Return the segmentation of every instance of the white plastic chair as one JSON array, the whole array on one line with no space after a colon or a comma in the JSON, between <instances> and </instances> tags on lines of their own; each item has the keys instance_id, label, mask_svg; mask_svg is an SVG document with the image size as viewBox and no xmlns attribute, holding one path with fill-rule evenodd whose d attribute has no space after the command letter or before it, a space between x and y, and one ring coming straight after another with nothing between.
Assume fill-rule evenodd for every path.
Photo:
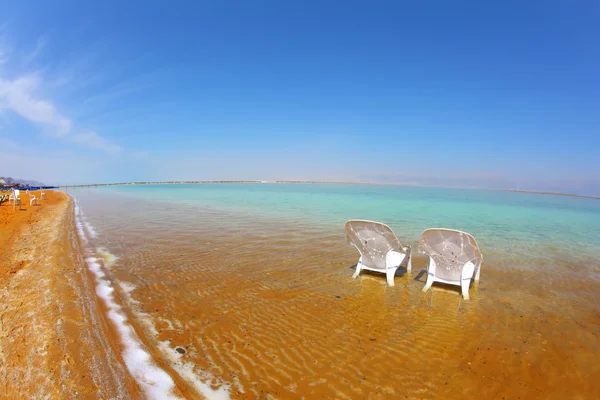
<instances>
[{"instance_id":1,"label":"white plastic chair","mask_svg":"<svg viewBox=\"0 0 600 400\"><path fill-rule=\"evenodd\" d=\"M472 279L479 281L483 257L473 236L467 233L455 230L439 228L426 229L422 234L419 245L420 252L429 256L428 275L423 291L427 291L434 282L440 282L460 286L463 298L469 300L469 287Z\"/></svg>"},{"instance_id":2,"label":"white plastic chair","mask_svg":"<svg viewBox=\"0 0 600 400\"><path fill-rule=\"evenodd\" d=\"M27 188L26 192L29 197L29 204L30 206L35 203L36 206L39 206L39 202L37 197L35 195L31 194L29 190Z\"/></svg>"},{"instance_id":3,"label":"white plastic chair","mask_svg":"<svg viewBox=\"0 0 600 400\"><path fill-rule=\"evenodd\" d=\"M47 197L45 192L41 187L40 189L40 199L47 200Z\"/></svg>"},{"instance_id":4,"label":"white plastic chair","mask_svg":"<svg viewBox=\"0 0 600 400\"><path fill-rule=\"evenodd\" d=\"M19 209L21 209L21 205L20 192L18 189L12 189L12 193L9 197L9 205L12 200L13 204L13 209L15 209L17 202L19 205Z\"/></svg>"},{"instance_id":5,"label":"white plastic chair","mask_svg":"<svg viewBox=\"0 0 600 400\"><path fill-rule=\"evenodd\" d=\"M363 269L386 274L387 282L389 286L394 286L394 279L395 273L406 258L407 262L407 271L411 271L411 250L410 246L402 246L393 232L387 225L377 222L362 220L351 220L345 223L346 241L357 249L360 255L353 278L357 278Z\"/></svg>"}]
</instances>

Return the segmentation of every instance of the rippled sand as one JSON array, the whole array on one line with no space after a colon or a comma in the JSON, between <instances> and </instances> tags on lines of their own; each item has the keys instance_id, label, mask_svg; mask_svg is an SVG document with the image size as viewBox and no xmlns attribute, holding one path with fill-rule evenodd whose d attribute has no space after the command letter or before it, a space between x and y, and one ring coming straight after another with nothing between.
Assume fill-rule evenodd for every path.
<instances>
[{"instance_id":1,"label":"rippled sand","mask_svg":"<svg viewBox=\"0 0 600 400\"><path fill-rule=\"evenodd\" d=\"M508 265L499 257L484 262L480 283L471 288L471 301L462 301L457 288L437 286L423 294L425 259L416 255L411 274L399 268L394 287L387 287L384 275L364 273L355 281L351 277L359 253L344 242L343 227L336 230L297 221L265 221L252 216L228 214L152 202L125 203L112 198L96 198L82 193L82 208L99 234L89 244L104 260L103 267L116 288L133 325L157 360L189 397L216 396L209 387L233 398L512 398L600 398L600 369L597 362L600 330L598 260L590 260L586 266L577 265L558 254L550 265L546 258L523 260L523 265Z\"/></svg>"}]
</instances>

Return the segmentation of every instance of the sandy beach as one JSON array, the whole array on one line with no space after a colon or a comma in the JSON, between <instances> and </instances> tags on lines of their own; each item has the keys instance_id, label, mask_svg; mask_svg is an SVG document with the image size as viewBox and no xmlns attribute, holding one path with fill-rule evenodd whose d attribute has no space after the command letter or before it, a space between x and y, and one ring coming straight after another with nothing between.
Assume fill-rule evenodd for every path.
<instances>
[{"instance_id":1,"label":"sandy beach","mask_svg":"<svg viewBox=\"0 0 600 400\"><path fill-rule=\"evenodd\" d=\"M137 398L139 393L138 387L128 375L120 358L119 342L107 324L100 304L94 292L94 285L82 260L74 225L72 200L62 192L47 191L47 200L41 200L40 206L28 206L26 194L22 192L23 210L14 209L6 202L0 205L0 345L0 398L46 398L59 399L90 398Z\"/></svg>"}]
</instances>

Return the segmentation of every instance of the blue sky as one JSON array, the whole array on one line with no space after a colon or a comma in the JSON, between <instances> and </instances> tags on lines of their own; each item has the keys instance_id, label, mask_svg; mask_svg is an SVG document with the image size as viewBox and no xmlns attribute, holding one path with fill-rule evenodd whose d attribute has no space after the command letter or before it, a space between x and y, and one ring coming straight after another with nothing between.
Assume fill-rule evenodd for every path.
<instances>
[{"instance_id":1,"label":"blue sky","mask_svg":"<svg viewBox=\"0 0 600 400\"><path fill-rule=\"evenodd\" d=\"M60 183L195 179L300 179L362 181L553 190L600 195L600 4L596 1L410 1L252 1L137 2L23 1L0 1L0 174Z\"/></svg>"}]
</instances>

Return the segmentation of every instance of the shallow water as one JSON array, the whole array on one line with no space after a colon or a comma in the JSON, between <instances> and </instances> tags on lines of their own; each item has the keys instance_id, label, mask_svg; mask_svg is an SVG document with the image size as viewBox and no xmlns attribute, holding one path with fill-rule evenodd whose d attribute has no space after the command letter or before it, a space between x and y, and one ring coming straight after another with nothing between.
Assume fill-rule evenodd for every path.
<instances>
[{"instance_id":1,"label":"shallow water","mask_svg":"<svg viewBox=\"0 0 600 400\"><path fill-rule=\"evenodd\" d=\"M359 185L217 184L130 186L72 190L83 215L88 254L101 261L103 270L123 302L131 324L160 361L168 364L180 379L208 397L255 398L315 398L445 398L488 395L494 398L588 398L600 394L598 355L600 279L600 200L503 192ZM462 301L457 288L437 286L423 294L425 259L415 255L412 273L399 269L394 287L386 287L384 275L363 273L358 280L350 278L359 254L344 242L343 222L352 218L379 220L389 225L404 244L416 246L422 229L439 226L464 230L476 236L484 257L480 283L471 287L471 300Z\"/></svg>"}]
</instances>

